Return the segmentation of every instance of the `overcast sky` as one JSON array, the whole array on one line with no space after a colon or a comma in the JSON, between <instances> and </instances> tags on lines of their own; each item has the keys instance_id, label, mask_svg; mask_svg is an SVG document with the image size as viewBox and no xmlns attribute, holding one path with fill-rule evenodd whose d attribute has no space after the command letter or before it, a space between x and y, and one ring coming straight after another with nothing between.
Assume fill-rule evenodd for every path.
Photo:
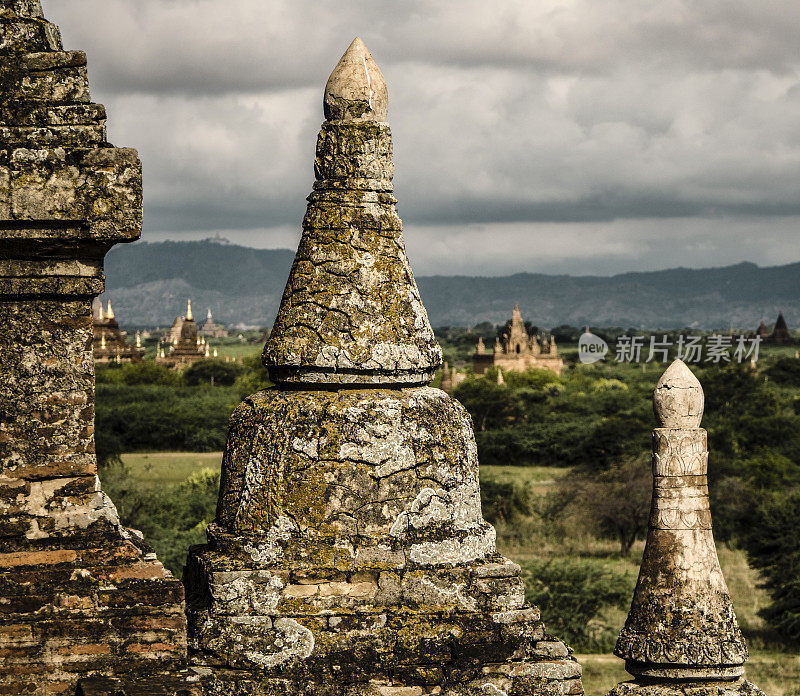
<instances>
[{"instance_id":1,"label":"overcast sky","mask_svg":"<svg viewBox=\"0 0 800 696\"><path fill-rule=\"evenodd\" d=\"M800 261L800 3L796 0L220 0L42 0L47 18L61 26L65 47L87 51L93 99L108 106L110 141L138 149L145 167L145 241L196 239L220 234L234 242L261 247L296 247L307 194L311 191L316 133L322 120L321 96L329 73L354 36L361 35L387 80L395 145L395 188L411 260L417 274L502 274L525 271L603 274L678 266L701 267L748 261L769 265Z\"/></svg>"}]
</instances>

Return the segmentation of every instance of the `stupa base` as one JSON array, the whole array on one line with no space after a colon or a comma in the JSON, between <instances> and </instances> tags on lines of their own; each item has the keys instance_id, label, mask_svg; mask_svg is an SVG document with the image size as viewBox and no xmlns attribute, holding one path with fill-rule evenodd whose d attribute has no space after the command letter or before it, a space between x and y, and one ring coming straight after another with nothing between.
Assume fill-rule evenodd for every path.
<instances>
[{"instance_id":1,"label":"stupa base","mask_svg":"<svg viewBox=\"0 0 800 696\"><path fill-rule=\"evenodd\" d=\"M764 696L763 692L756 686L743 678L732 681L672 681L668 682L642 679L634 681L620 683L608 693L608 696Z\"/></svg>"},{"instance_id":2,"label":"stupa base","mask_svg":"<svg viewBox=\"0 0 800 696\"><path fill-rule=\"evenodd\" d=\"M267 568L206 546L192 548L186 575L190 632L190 665L202 676L203 696L416 696L468 694L488 696L578 696L582 694L581 669L564 643L546 634L538 609L525 603L519 566L494 553L485 561L447 568L395 568L390 570L361 566L343 571L320 567L292 571L278 564Z\"/></svg>"},{"instance_id":3,"label":"stupa base","mask_svg":"<svg viewBox=\"0 0 800 696\"><path fill-rule=\"evenodd\" d=\"M465 696L579 696L584 693L580 677L580 666L574 661L517 662L483 665L484 675L479 678L461 682L441 678L441 667L429 666L428 674L437 678L423 679L424 670L415 667L415 678L407 679L395 675L380 679L351 682L332 675L327 679L305 681L264 675L253 671L214 668L205 670L199 666L194 668L201 675L203 696Z\"/></svg>"},{"instance_id":4,"label":"stupa base","mask_svg":"<svg viewBox=\"0 0 800 696\"><path fill-rule=\"evenodd\" d=\"M676 681L698 682L717 681L736 681L742 679L744 675L744 664L728 665L702 665L698 666L680 665L654 665L626 659L625 670L636 679L645 679L653 681L665 681L669 682Z\"/></svg>"}]
</instances>

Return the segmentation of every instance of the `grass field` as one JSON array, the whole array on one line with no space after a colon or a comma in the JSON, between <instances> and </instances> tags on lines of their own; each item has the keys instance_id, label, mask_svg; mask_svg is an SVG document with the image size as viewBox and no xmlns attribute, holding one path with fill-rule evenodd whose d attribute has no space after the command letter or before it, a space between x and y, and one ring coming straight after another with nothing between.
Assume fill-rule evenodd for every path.
<instances>
[{"instance_id":1,"label":"grass field","mask_svg":"<svg viewBox=\"0 0 800 696\"><path fill-rule=\"evenodd\" d=\"M771 650L762 637L764 625L757 613L766 600L766 593L758 587L758 574L749 567L742 551L719 545L718 550L721 565L733 599L739 621L750 641L752 655L747 667L747 677L770 696L800 696L800 656ZM516 561L564 556L580 557L636 576L644 542L637 542L628 558L621 558L614 543L590 537L568 538L559 543L545 541L541 536L525 537L526 527L521 534L505 534L503 528L498 526L498 547L501 552ZM165 452L126 454L122 457L132 477L144 487L154 487L181 483L192 473L204 468L219 469L222 457L221 452L201 453ZM564 468L499 466L481 466L481 477L525 486L536 496L544 496L568 470ZM617 683L629 679L621 660L609 654L585 654L577 656L584 669L584 684L587 696L601 696ZM625 611L614 609L603 617L605 621L622 627L625 617ZM547 607L541 607L546 620Z\"/></svg>"},{"instance_id":2,"label":"grass field","mask_svg":"<svg viewBox=\"0 0 800 696\"><path fill-rule=\"evenodd\" d=\"M128 468L132 478L144 487L157 487L181 483L192 473L204 468L219 469L222 457L222 452L199 453L165 452L163 453L131 453L122 455L122 461Z\"/></svg>"},{"instance_id":3,"label":"grass field","mask_svg":"<svg viewBox=\"0 0 800 696\"><path fill-rule=\"evenodd\" d=\"M237 342L233 343L225 343L221 344L213 339L209 339L212 353L216 347L220 358L229 357L238 360L253 355L260 354L263 349L263 343L254 344Z\"/></svg>"}]
</instances>

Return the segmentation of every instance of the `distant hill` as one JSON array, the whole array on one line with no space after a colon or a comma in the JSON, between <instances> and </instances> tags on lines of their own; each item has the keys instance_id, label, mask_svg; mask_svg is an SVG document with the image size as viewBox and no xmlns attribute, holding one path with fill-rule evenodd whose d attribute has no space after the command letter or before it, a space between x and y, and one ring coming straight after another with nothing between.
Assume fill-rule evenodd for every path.
<instances>
[{"instance_id":1,"label":"distant hill","mask_svg":"<svg viewBox=\"0 0 800 696\"><path fill-rule=\"evenodd\" d=\"M726 328L730 325L754 329L763 315L769 324L782 309L792 330L800 325L800 263L763 268L750 262L732 266L698 270L681 268L652 272L630 273L607 277L520 273L503 277L435 276L416 278L433 326L474 324L484 321L503 323L517 301L525 318L544 328L563 324L647 328ZM191 296L196 317L201 318L209 306L217 320L228 325L270 326L273 321L295 252L286 249L264 250L207 240L196 242L139 243L116 246L108 255L106 264L107 290L123 326L166 325L185 310L185 299Z\"/></svg>"}]
</instances>

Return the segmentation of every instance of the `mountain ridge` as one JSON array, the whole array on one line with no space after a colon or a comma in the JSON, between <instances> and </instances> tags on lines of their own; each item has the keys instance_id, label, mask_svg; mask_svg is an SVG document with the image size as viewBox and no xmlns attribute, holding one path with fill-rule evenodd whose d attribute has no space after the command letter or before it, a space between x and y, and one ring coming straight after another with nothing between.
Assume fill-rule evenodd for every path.
<instances>
[{"instance_id":1,"label":"mountain ridge","mask_svg":"<svg viewBox=\"0 0 800 696\"><path fill-rule=\"evenodd\" d=\"M769 324L782 309L792 329L800 318L800 262L763 268L749 261L729 266L694 269L682 267L657 271L632 271L610 276L531 273L524 271L505 276L434 275L416 277L432 325L471 325L484 321L503 323L517 302L525 318L542 327L562 325L620 326L648 329L689 327L703 329L738 327L754 330L763 316ZM165 326L185 310L186 297L191 297L199 320L210 307L216 321L232 325L271 326L274 318L295 252L287 249L257 249L211 240L188 242L143 242L118 246L109 253L106 262L107 292L123 325L134 326Z\"/></svg>"}]
</instances>

